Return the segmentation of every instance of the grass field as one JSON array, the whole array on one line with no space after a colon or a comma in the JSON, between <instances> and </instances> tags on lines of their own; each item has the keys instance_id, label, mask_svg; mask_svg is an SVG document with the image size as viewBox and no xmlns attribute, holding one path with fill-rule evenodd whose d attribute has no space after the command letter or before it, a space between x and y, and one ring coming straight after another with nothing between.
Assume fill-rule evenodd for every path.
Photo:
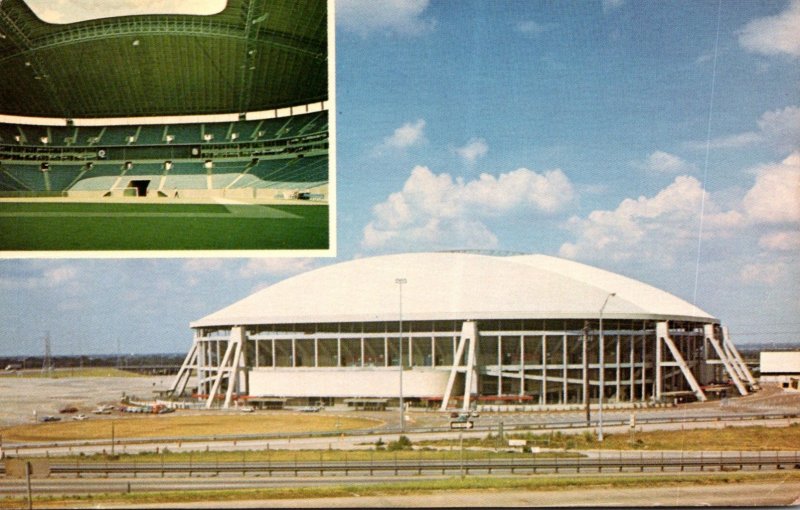
<instances>
[{"instance_id":1,"label":"grass field","mask_svg":"<svg viewBox=\"0 0 800 510\"><path fill-rule=\"evenodd\" d=\"M790 425L785 427L771 427L757 426L657 431L637 432L633 437L629 434L606 434L603 444L598 442L595 434L586 432L582 434L567 434L556 432L550 434L520 433L508 433L508 437L528 440L528 444L549 448L561 448L578 450L591 449L628 450L632 449L655 450L683 450L687 451L712 450L760 450L764 451L800 449L800 425ZM498 446L497 438L465 439L464 444L468 446ZM430 445L445 446L458 444L456 440L441 440L439 441L422 441L419 445Z\"/></svg>"},{"instance_id":2,"label":"grass field","mask_svg":"<svg viewBox=\"0 0 800 510\"><path fill-rule=\"evenodd\" d=\"M148 438L251 434L261 434L349 430L380 427L384 422L366 418L317 414L272 413L268 415L260 414L246 415L239 414L221 415L200 414L188 415L130 415L115 419L90 419L86 421L67 421L14 426L0 430L5 441L47 441L89 439L109 439L113 421L115 438Z\"/></svg>"},{"instance_id":3,"label":"grass field","mask_svg":"<svg viewBox=\"0 0 800 510\"><path fill-rule=\"evenodd\" d=\"M196 250L327 249L329 245L328 205L253 205L129 203L29 202L0 201L0 251L167 250Z\"/></svg>"}]
</instances>

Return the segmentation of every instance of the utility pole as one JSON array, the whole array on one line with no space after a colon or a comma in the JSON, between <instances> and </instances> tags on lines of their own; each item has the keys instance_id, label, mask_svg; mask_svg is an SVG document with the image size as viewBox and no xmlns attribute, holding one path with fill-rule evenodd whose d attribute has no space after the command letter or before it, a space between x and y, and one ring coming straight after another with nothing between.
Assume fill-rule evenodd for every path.
<instances>
[{"instance_id":1,"label":"utility pole","mask_svg":"<svg viewBox=\"0 0 800 510\"><path fill-rule=\"evenodd\" d=\"M32 467L31 462L27 461L25 463L25 470L27 491L28 507L29 510L33 509L32 502L32 496L31 477Z\"/></svg>"},{"instance_id":2,"label":"utility pole","mask_svg":"<svg viewBox=\"0 0 800 510\"><path fill-rule=\"evenodd\" d=\"M407 283L407 278L396 278L395 281L399 288L399 391L400 425L401 432L405 432L404 400L403 397L403 372L404 368L403 353L403 332L402 291L403 285Z\"/></svg>"},{"instance_id":3,"label":"utility pole","mask_svg":"<svg viewBox=\"0 0 800 510\"><path fill-rule=\"evenodd\" d=\"M42 368L42 373L47 373L48 375L52 375L53 367L51 348L51 342L49 332L47 332L44 338L44 356Z\"/></svg>"},{"instance_id":4,"label":"utility pole","mask_svg":"<svg viewBox=\"0 0 800 510\"><path fill-rule=\"evenodd\" d=\"M589 384L588 359L588 340L589 322L587 319L584 323L583 334L582 356L583 362L583 395L585 407L586 424L587 428L591 426L590 407Z\"/></svg>"},{"instance_id":5,"label":"utility pole","mask_svg":"<svg viewBox=\"0 0 800 510\"><path fill-rule=\"evenodd\" d=\"M599 366L600 370L599 375L599 383L600 387L598 421L599 419L598 434L598 439L601 443L604 439L603 432L603 406L605 387L605 380L604 351L605 341L604 343L603 320L603 316L604 310L610 298L614 297L617 293L609 293L606 297L604 302L599 312Z\"/></svg>"}]
</instances>

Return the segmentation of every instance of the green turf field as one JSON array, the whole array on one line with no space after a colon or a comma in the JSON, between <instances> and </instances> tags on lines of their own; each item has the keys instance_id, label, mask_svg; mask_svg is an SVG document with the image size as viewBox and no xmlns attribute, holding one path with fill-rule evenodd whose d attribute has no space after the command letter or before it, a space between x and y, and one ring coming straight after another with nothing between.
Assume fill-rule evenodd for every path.
<instances>
[{"instance_id":1,"label":"green turf field","mask_svg":"<svg viewBox=\"0 0 800 510\"><path fill-rule=\"evenodd\" d=\"M0 202L0 251L109 250L298 250L325 249L329 248L328 205L254 205L93 203L63 202Z\"/></svg>"}]
</instances>

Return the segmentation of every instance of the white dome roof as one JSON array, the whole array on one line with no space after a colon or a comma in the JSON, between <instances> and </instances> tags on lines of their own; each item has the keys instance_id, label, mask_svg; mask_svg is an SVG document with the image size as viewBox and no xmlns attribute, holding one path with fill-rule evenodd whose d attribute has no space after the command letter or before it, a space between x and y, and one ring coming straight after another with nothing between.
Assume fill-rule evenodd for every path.
<instances>
[{"instance_id":1,"label":"white dome roof","mask_svg":"<svg viewBox=\"0 0 800 510\"><path fill-rule=\"evenodd\" d=\"M391 321L399 319L399 287L395 280L404 277L402 305L403 320L440 320L542 318L596 318L605 299L611 292L617 295L608 301L603 318L696 320L702 322L717 322L715 318L693 305L666 292L630 278L572 261L543 255L497 256L467 253L448 252L399 254L360 259L328 266L286 279L192 323L192 327L293 323L331 322Z\"/></svg>"}]
</instances>

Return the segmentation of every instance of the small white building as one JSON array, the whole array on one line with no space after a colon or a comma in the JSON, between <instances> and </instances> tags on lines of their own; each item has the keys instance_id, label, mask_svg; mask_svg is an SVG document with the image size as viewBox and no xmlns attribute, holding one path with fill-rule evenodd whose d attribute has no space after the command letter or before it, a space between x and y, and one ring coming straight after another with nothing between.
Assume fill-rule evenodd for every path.
<instances>
[{"instance_id":1,"label":"small white building","mask_svg":"<svg viewBox=\"0 0 800 510\"><path fill-rule=\"evenodd\" d=\"M780 383L784 388L797 390L800 389L800 350L796 351L764 351L760 352L760 381L763 383Z\"/></svg>"}]
</instances>

